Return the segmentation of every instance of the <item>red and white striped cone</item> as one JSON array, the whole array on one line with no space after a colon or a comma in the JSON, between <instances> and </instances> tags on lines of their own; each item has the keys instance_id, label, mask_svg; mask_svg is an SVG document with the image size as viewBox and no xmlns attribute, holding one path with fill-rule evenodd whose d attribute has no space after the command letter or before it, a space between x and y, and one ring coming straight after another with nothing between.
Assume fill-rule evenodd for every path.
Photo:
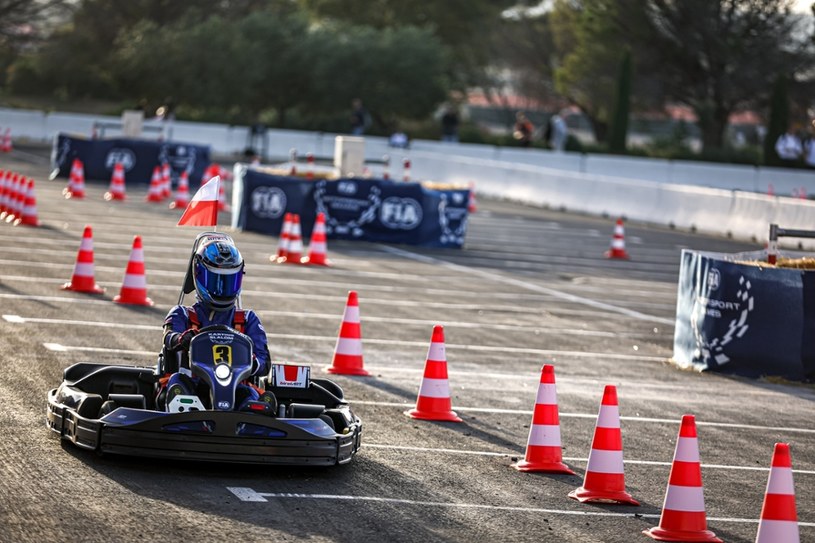
<instances>
[{"instance_id":1,"label":"red and white striped cone","mask_svg":"<svg viewBox=\"0 0 815 543\"><path fill-rule=\"evenodd\" d=\"M694 415L683 415L660 520L659 526L642 531L646 535L658 541L702 542L722 542L707 527L698 442Z\"/></svg>"},{"instance_id":2,"label":"red and white striped cone","mask_svg":"<svg viewBox=\"0 0 815 543\"><path fill-rule=\"evenodd\" d=\"M225 183L223 180L219 183L218 206L218 211L229 212L231 207L226 204Z\"/></svg>"},{"instance_id":3,"label":"red and white striped cone","mask_svg":"<svg viewBox=\"0 0 815 543\"><path fill-rule=\"evenodd\" d=\"M11 198L13 181L15 174L11 171L6 171L4 175L0 179L0 219L4 219L11 209Z\"/></svg>"},{"instance_id":4,"label":"red and white striped cone","mask_svg":"<svg viewBox=\"0 0 815 543\"><path fill-rule=\"evenodd\" d=\"M171 209L178 208L185 209L190 200L189 189L189 180L187 171L185 170L180 174L175 199L169 206Z\"/></svg>"},{"instance_id":5,"label":"red and white striped cone","mask_svg":"<svg viewBox=\"0 0 815 543\"><path fill-rule=\"evenodd\" d=\"M767 194L769 196L773 196L775 195L774 186L772 183L768 183L768 187Z\"/></svg>"},{"instance_id":6,"label":"red and white striped cone","mask_svg":"<svg viewBox=\"0 0 815 543\"><path fill-rule=\"evenodd\" d=\"M3 192L3 208L1 213L0 211L0 220L4 220L10 217L14 218L14 209L16 201L16 192L17 174L10 171L8 171L5 177Z\"/></svg>"},{"instance_id":7,"label":"red and white striped cone","mask_svg":"<svg viewBox=\"0 0 815 543\"><path fill-rule=\"evenodd\" d=\"M284 214L284 219L279 236L279 238L277 254L270 256L270 261L277 263L284 263L288 255L289 242L293 220L293 214L288 212Z\"/></svg>"},{"instance_id":8,"label":"red and white striped cone","mask_svg":"<svg viewBox=\"0 0 815 543\"><path fill-rule=\"evenodd\" d=\"M449 385L443 328L440 324L433 327L431 341L426 360L423 379L419 391L415 408L404 412L408 416L415 419L455 422L463 422L452 409L451 397Z\"/></svg>"},{"instance_id":9,"label":"red and white striped cone","mask_svg":"<svg viewBox=\"0 0 815 543\"><path fill-rule=\"evenodd\" d=\"M302 258L301 262L304 264L326 266L331 266L332 264L327 258L327 239L325 221L325 214L322 212L318 212L309 245L309 252L308 256Z\"/></svg>"},{"instance_id":10,"label":"red and white striped cone","mask_svg":"<svg viewBox=\"0 0 815 543\"><path fill-rule=\"evenodd\" d=\"M349 291L348 297L333 356L332 365L326 369L329 373L350 375L367 376L371 374L363 368L363 360L360 315L357 291Z\"/></svg>"},{"instance_id":11,"label":"red and white striped cone","mask_svg":"<svg viewBox=\"0 0 815 543\"><path fill-rule=\"evenodd\" d=\"M87 225L84 229L83 235L72 275L71 281L64 284L61 288L65 290L69 290L79 292L99 294L104 293L104 289L96 284L94 276L94 260L92 230L91 226Z\"/></svg>"},{"instance_id":12,"label":"red and white striped cone","mask_svg":"<svg viewBox=\"0 0 815 543\"><path fill-rule=\"evenodd\" d=\"M389 167L390 163L390 159L389 155L383 155L382 162L383 160L383 166L382 179L386 180L390 179Z\"/></svg>"},{"instance_id":13,"label":"red and white striped cone","mask_svg":"<svg viewBox=\"0 0 815 543\"><path fill-rule=\"evenodd\" d=\"M799 192L799 198L802 199L806 200L807 198L807 191L805 186L801 186Z\"/></svg>"},{"instance_id":14,"label":"red and white striped cone","mask_svg":"<svg viewBox=\"0 0 815 543\"><path fill-rule=\"evenodd\" d=\"M75 198L79 199L84 198L84 168L80 159L75 158L72 162L68 183L66 188L63 189L62 194L67 199Z\"/></svg>"},{"instance_id":15,"label":"red and white striped cone","mask_svg":"<svg viewBox=\"0 0 815 543\"><path fill-rule=\"evenodd\" d=\"M403 181L408 182L411 180L411 162L409 159L405 158L403 161L403 166L404 170L403 177Z\"/></svg>"},{"instance_id":16,"label":"red and white striped cone","mask_svg":"<svg viewBox=\"0 0 815 543\"><path fill-rule=\"evenodd\" d=\"M2 195L2 212L0 212L0 219L4 219L9 213L13 213L13 209L15 189L15 185L17 178L17 174L11 171L6 171L3 182Z\"/></svg>"},{"instance_id":17,"label":"red and white striped cone","mask_svg":"<svg viewBox=\"0 0 815 543\"><path fill-rule=\"evenodd\" d=\"M605 257L611 259L630 259L629 255L625 249L624 230L623 220L621 218L616 221L610 248L605 254Z\"/></svg>"},{"instance_id":18,"label":"red and white striped cone","mask_svg":"<svg viewBox=\"0 0 815 543\"><path fill-rule=\"evenodd\" d=\"M0 217L4 217L4 215L7 210L7 184L10 179L10 171L4 171L0 168Z\"/></svg>"},{"instance_id":19,"label":"red and white striped cone","mask_svg":"<svg viewBox=\"0 0 815 543\"><path fill-rule=\"evenodd\" d=\"M162 177L160 165L156 165L154 168L145 201L154 203L158 203L162 201Z\"/></svg>"},{"instance_id":20,"label":"red and white striped cone","mask_svg":"<svg viewBox=\"0 0 815 543\"><path fill-rule=\"evenodd\" d=\"M582 502L613 503L619 504L640 505L625 489L623 453L617 393L615 385L606 385L599 411L583 485L569 493L569 497Z\"/></svg>"},{"instance_id":21,"label":"red and white striped cone","mask_svg":"<svg viewBox=\"0 0 815 543\"><path fill-rule=\"evenodd\" d=\"M25 226L32 226L37 227L41 225L41 223L38 218L37 207L35 192L35 185L34 180L28 179L26 195L24 202L24 206L19 221L15 221L15 224L21 224Z\"/></svg>"},{"instance_id":22,"label":"red and white striped cone","mask_svg":"<svg viewBox=\"0 0 815 543\"><path fill-rule=\"evenodd\" d=\"M169 198L172 194L171 181L171 171L169 163L164 162L162 166L161 175L161 191L160 195L162 200Z\"/></svg>"},{"instance_id":23,"label":"red and white striped cone","mask_svg":"<svg viewBox=\"0 0 815 543\"><path fill-rule=\"evenodd\" d=\"M469 185L469 190L468 213L475 213L477 210L477 203L475 191L475 184L471 182Z\"/></svg>"},{"instance_id":24,"label":"red and white striped cone","mask_svg":"<svg viewBox=\"0 0 815 543\"><path fill-rule=\"evenodd\" d=\"M0 142L0 152L8 153L12 151L13 147L11 135L11 130L8 126L5 131L4 137L2 138L2 142Z\"/></svg>"},{"instance_id":25,"label":"red and white striped cone","mask_svg":"<svg viewBox=\"0 0 815 543\"><path fill-rule=\"evenodd\" d=\"M290 231L286 255L279 260L280 263L295 264L301 264L303 248L301 229L300 218L298 214L292 214L291 232Z\"/></svg>"},{"instance_id":26,"label":"red and white striped cone","mask_svg":"<svg viewBox=\"0 0 815 543\"><path fill-rule=\"evenodd\" d=\"M15 174L12 180L12 184L9 202L9 210L6 216L6 222L11 223L21 218L22 212L24 205L25 194L24 189L24 176L17 174Z\"/></svg>"},{"instance_id":27,"label":"red and white striped cone","mask_svg":"<svg viewBox=\"0 0 815 543\"><path fill-rule=\"evenodd\" d=\"M78 165L78 158L75 158L72 162L67 185L62 191L63 196L66 198L71 198L75 185L76 173Z\"/></svg>"},{"instance_id":28,"label":"red and white striped cone","mask_svg":"<svg viewBox=\"0 0 815 543\"><path fill-rule=\"evenodd\" d=\"M314 179L314 170L315 158L313 153L307 153L306 157L307 161L307 166L306 177L309 181Z\"/></svg>"},{"instance_id":29,"label":"red and white striped cone","mask_svg":"<svg viewBox=\"0 0 815 543\"><path fill-rule=\"evenodd\" d=\"M153 306L154 302L147 296L147 287L144 260L144 256L141 237L137 235L134 240L122 285L120 290L120 294L114 297L113 301L117 303L134 305Z\"/></svg>"},{"instance_id":30,"label":"red and white striped cone","mask_svg":"<svg viewBox=\"0 0 815 543\"><path fill-rule=\"evenodd\" d=\"M205 170L204 174L202 177L200 185L202 186L214 177L219 175L220 167L217 163L211 163Z\"/></svg>"},{"instance_id":31,"label":"red and white striped cone","mask_svg":"<svg viewBox=\"0 0 815 543\"><path fill-rule=\"evenodd\" d=\"M757 535L756 543L799 543L800 539L792 471L791 456L788 443L776 443L774 449L769 476L762 508Z\"/></svg>"},{"instance_id":32,"label":"red and white striped cone","mask_svg":"<svg viewBox=\"0 0 815 543\"><path fill-rule=\"evenodd\" d=\"M125 173L123 163L117 162L114 166L114 168L109 189L104 195L105 200L112 201L124 201L126 197L125 192Z\"/></svg>"},{"instance_id":33,"label":"red and white striped cone","mask_svg":"<svg viewBox=\"0 0 815 543\"><path fill-rule=\"evenodd\" d=\"M290 167L289 176L293 176L297 175L297 169L296 165L297 157L297 151L293 147L290 151Z\"/></svg>"},{"instance_id":34,"label":"red and white striped cone","mask_svg":"<svg viewBox=\"0 0 815 543\"><path fill-rule=\"evenodd\" d=\"M547 363L542 369L539 386L524 460L512 465L516 470L527 472L542 472L574 474L572 470L562 462L562 451L556 390L554 367Z\"/></svg>"}]
</instances>

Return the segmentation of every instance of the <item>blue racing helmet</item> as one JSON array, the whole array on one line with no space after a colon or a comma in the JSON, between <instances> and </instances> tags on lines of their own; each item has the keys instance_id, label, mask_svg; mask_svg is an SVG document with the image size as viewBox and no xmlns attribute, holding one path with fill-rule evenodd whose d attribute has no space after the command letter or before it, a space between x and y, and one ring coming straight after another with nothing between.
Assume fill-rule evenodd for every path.
<instances>
[{"instance_id":1,"label":"blue racing helmet","mask_svg":"<svg viewBox=\"0 0 815 543\"><path fill-rule=\"evenodd\" d=\"M197 250L193 260L192 269L197 298L217 311L225 311L234 306L237 298L240 294L244 269L244 261L238 249L230 242L223 240L219 240L208 243Z\"/></svg>"}]
</instances>

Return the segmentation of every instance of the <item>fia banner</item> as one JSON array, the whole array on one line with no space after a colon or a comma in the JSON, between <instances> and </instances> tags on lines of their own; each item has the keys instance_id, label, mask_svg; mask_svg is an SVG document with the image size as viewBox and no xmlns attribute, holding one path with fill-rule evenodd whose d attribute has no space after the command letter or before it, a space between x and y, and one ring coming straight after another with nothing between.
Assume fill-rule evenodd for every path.
<instances>
[{"instance_id":1,"label":"fia banner","mask_svg":"<svg viewBox=\"0 0 815 543\"><path fill-rule=\"evenodd\" d=\"M86 180L110 181L115 163L120 162L124 166L126 183L149 184L154 166L167 162L170 166L172 181L174 185L183 171L187 172L192 187L196 187L210 163L210 147L177 142L162 142L146 140L122 139L88 139L59 133L55 138L51 157L53 169L51 177L69 177L72 163L75 157L83 161Z\"/></svg>"},{"instance_id":2,"label":"fia banner","mask_svg":"<svg viewBox=\"0 0 815 543\"><path fill-rule=\"evenodd\" d=\"M762 258L761 252L730 255L683 250L681 257L673 359L681 367L725 372L751 377L774 375L796 380L815 374L815 348L813 330L815 323L815 302L812 298L815 273L797 269L781 269L747 263Z\"/></svg>"},{"instance_id":3,"label":"fia banner","mask_svg":"<svg viewBox=\"0 0 815 543\"><path fill-rule=\"evenodd\" d=\"M325 213L327 238L401 243L433 247L462 247L466 235L468 216L469 189L443 190L429 190L420 184L379 179L353 178L311 181L296 177L272 175L255 168L239 168L235 188L239 196L238 209L233 210L233 227L279 235L285 212L300 213L303 238L309 238L317 212Z\"/></svg>"}]
</instances>

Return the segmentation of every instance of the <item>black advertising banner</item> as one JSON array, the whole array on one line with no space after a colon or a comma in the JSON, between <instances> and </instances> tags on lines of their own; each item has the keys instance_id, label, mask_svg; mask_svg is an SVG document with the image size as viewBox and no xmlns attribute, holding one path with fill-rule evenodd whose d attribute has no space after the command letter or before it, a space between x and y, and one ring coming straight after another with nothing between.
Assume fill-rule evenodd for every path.
<instances>
[{"instance_id":1,"label":"black advertising banner","mask_svg":"<svg viewBox=\"0 0 815 543\"><path fill-rule=\"evenodd\" d=\"M726 255L682 250L674 343L674 361L682 367L731 373L751 377L773 375L799 381L815 374L815 315L815 273L807 270L774 268L746 263L763 257L760 253L747 253L740 255Z\"/></svg>"},{"instance_id":2,"label":"black advertising banner","mask_svg":"<svg viewBox=\"0 0 815 543\"><path fill-rule=\"evenodd\" d=\"M466 233L468 216L469 189L431 190L419 184L379 179L347 178L332 180L306 180L296 177L273 175L251 168L244 168L236 179L236 189L239 195L239 209L234 210L233 226L248 230L279 235L285 212L299 213L303 238L309 238L317 212L325 213L327 236L331 239L360 240L410 244L431 247L462 247Z\"/></svg>"},{"instance_id":3,"label":"black advertising banner","mask_svg":"<svg viewBox=\"0 0 815 543\"><path fill-rule=\"evenodd\" d=\"M51 176L68 178L73 160L78 157L83 163L85 176L88 180L110 181L115 162L121 162L124 166L126 183L149 184L155 166L167 162L170 166L173 185L184 170L188 173L191 190L197 188L205 170L210 165L210 147L177 142L165 142L129 139L89 139L60 134L55 139L51 157L54 170Z\"/></svg>"}]
</instances>

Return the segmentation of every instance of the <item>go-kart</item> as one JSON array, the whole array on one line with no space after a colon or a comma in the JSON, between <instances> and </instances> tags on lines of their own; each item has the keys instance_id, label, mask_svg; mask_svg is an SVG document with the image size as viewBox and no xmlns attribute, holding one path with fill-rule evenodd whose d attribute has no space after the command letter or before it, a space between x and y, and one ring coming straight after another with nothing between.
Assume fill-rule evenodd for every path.
<instances>
[{"instance_id":1,"label":"go-kart","mask_svg":"<svg viewBox=\"0 0 815 543\"><path fill-rule=\"evenodd\" d=\"M64 370L62 384L48 393L47 424L53 431L82 448L104 453L149 457L262 464L303 465L332 465L348 463L360 447L362 423L351 411L340 387L331 380L311 378L309 366L273 363L269 375L252 379L252 340L228 325L203 327L192 339L187 354L189 375L197 378L199 389L195 395L176 395L168 402L160 400L160 378L167 373L167 353L162 353L156 367L133 367L78 362ZM259 401L236 401L239 384L249 382L266 390Z\"/></svg>"}]
</instances>

